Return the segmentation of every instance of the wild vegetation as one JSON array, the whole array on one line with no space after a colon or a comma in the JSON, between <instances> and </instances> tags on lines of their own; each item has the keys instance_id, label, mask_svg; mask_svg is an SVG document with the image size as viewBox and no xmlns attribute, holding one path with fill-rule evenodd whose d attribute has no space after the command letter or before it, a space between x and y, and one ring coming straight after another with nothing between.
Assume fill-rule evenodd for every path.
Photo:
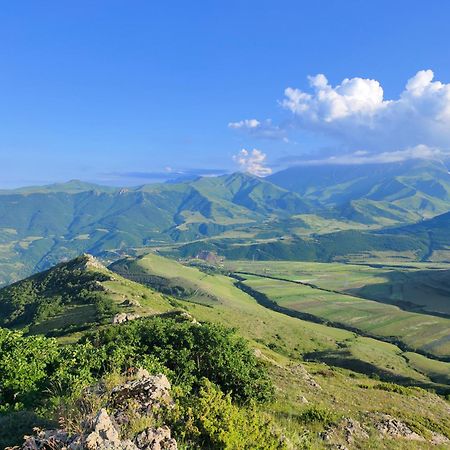
<instances>
[{"instance_id":1,"label":"wild vegetation","mask_svg":"<svg viewBox=\"0 0 450 450\"><path fill-rule=\"evenodd\" d=\"M21 417L28 418L35 413L39 422L55 422L65 405L76 400L87 386L97 382L109 374L122 373L133 367L145 368L152 373L166 373L178 389L179 407L172 420L178 422L175 433L181 439L208 439L212 442L221 441L215 430L204 417L206 404L215 409L208 412L210 422L213 414L237 427L227 439L244 439L251 427L259 440L253 421L260 421L259 426L264 423L254 408L251 416L242 413L239 405L249 405L269 401L273 396L273 387L265 368L255 357L244 340L240 338L231 330L218 325L194 323L181 316L178 318L157 318L140 320L120 326L110 327L85 336L80 342L59 347L55 340L39 336L24 336L22 332L0 329L0 347L1 423L0 442L2 447L20 442L27 422L21 423ZM199 422L200 430L198 435L179 423L185 415L190 415L193 423ZM5 428L5 424L14 420L18 422L14 430ZM262 437L268 431L263 426L260 431ZM196 401L186 399L197 396Z\"/></svg>"},{"instance_id":2,"label":"wild vegetation","mask_svg":"<svg viewBox=\"0 0 450 450\"><path fill-rule=\"evenodd\" d=\"M58 273L67 282L76 273L98 282L86 282L88 289L106 296L119 311L136 311L142 317L119 325L108 324L108 320L89 323L84 332L67 330L56 339L41 336L42 328L24 327L22 331L1 329L1 403L2 445L19 443L22 434L28 434L33 426L53 427L58 417L65 417L66 423L76 422L80 396L86 397L86 387L124 377L134 368L141 367L153 373L165 373L172 382L176 407L164 416L179 444L217 448L283 448L288 444L297 448L325 448L323 433L330 433L331 442L357 448L371 442L374 448L380 448L382 441L391 448L422 448L436 436L443 441L450 436L448 405L444 399L424 389L434 389L445 395L448 388L448 363L435 361L413 352L404 352L392 344L361 336L354 332L293 317L265 306L240 288L237 280L227 275L227 270L211 266L191 267L151 254L135 259L129 258L111 266L120 273L111 272L86 255L31 279L37 287L46 285L42 280L52 280ZM411 443L401 436L381 436L377 426L384 420L382 414L394 417L425 440ZM347 436L348 420L356 421L363 431ZM39 303L41 297L54 295L55 290L40 290L34 300ZM140 419L124 435L147 424ZM93 407L99 408L105 400L92 398ZM145 286L122 276L132 278L138 276ZM13 288L21 292L20 282Z\"/></svg>"}]
</instances>

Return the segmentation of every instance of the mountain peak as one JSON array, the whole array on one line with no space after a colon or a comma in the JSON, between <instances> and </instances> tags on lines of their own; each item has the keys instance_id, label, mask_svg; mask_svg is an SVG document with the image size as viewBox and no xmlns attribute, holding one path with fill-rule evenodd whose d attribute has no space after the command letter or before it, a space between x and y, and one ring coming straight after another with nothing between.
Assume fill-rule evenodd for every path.
<instances>
[{"instance_id":1,"label":"mountain peak","mask_svg":"<svg viewBox=\"0 0 450 450\"><path fill-rule=\"evenodd\" d=\"M103 270L107 270L105 266L101 263L93 256L87 253L83 253L83 254L71 261L70 262L71 266L75 269L88 270L92 270L92 269L96 270L100 269Z\"/></svg>"}]
</instances>

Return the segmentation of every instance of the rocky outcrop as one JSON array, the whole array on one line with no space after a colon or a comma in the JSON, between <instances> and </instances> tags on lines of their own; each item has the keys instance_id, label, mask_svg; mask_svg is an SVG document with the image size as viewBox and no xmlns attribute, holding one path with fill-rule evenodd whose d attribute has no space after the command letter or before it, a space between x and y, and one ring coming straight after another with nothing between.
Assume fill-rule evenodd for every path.
<instances>
[{"instance_id":1,"label":"rocky outcrop","mask_svg":"<svg viewBox=\"0 0 450 450\"><path fill-rule=\"evenodd\" d=\"M177 444L175 440L171 436L171 431L167 426L163 426L155 429L149 428L139 434L136 438L137 449L167 450L177 450Z\"/></svg>"},{"instance_id":2,"label":"rocky outcrop","mask_svg":"<svg viewBox=\"0 0 450 450\"><path fill-rule=\"evenodd\" d=\"M421 441L426 441L423 437L411 430L406 424L399 420L389 415L383 414L379 420L375 423L375 427L381 434L389 436L395 438L402 438L410 440Z\"/></svg>"},{"instance_id":3,"label":"rocky outcrop","mask_svg":"<svg viewBox=\"0 0 450 450\"><path fill-rule=\"evenodd\" d=\"M92 450L107 450L111 449L126 450L136 450L137 448L135 444L130 440L121 440L119 433L107 412L106 409L101 409L94 420L93 429L86 437L78 435L69 447L70 448L77 448L72 446L76 441L84 448Z\"/></svg>"},{"instance_id":4,"label":"rocky outcrop","mask_svg":"<svg viewBox=\"0 0 450 450\"><path fill-rule=\"evenodd\" d=\"M128 298L124 298L126 299L121 303L122 306L129 307L135 307L140 308L141 306L141 305L138 300Z\"/></svg>"},{"instance_id":5,"label":"rocky outcrop","mask_svg":"<svg viewBox=\"0 0 450 450\"><path fill-rule=\"evenodd\" d=\"M78 268L82 270L95 269L105 270L106 269L104 265L99 262L95 257L89 254L85 253L76 259L78 263L77 268Z\"/></svg>"},{"instance_id":6,"label":"rocky outcrop","mask_svg":"<svg viewBox=\"0 0 450 450\"><path fill-rule=\"evenodd\" d=\"M118 313L113 317L112 322L114 324L119 324L124 323L129 321L134 320L140 317L138 314L130 313Z\"/></svg>"},{"instance_id":7,"label":"rocky outcrop","mask_svg":"<svg viewBox=\"0 0 450 450\"><path fill-rule=\"evenodd\" d=\"M313 389L319 390L323 389L321 387L315 380L302 364L297 364L291 367L292 374L293 373L303 380L309 387Z\"/></svg>"},{"instance_id":8,"label":"rocky outcrop","mask_svg":"<svg viewBox=\"0 0 450 450\"><path fill-rule=\"evenodd\" d=\"M130 381L113 389L110 396L109 406L115 411L114 415L115 421L121 425L127 423L127 418L126 411L122 409L133 400L134 411L140 415L151 415L153 410L163 406L167 407L172 405L172 401L170 393L170 383L165 375L160 374L153 376L146 376L136 380Z\"/></svg>"},{"instance_id":9,"label":"rocky outcrop","mask_svg":"<svg viewBox=\"0 0 450 450\"><path fill-rule=\"evenodd\" d=\"M177 450L177 441L171 437L171 431L168 426L148 427L128 439L124 439L120 433L123 426L129 424L130 421L143 416L152 417L162 408L172 407L173 403L170 393L171 386L166 376L162 374L150 376L146 370L139 369L136 375L139 378L127 382L117 387L112 390L106 407L101 409L92 417L87 417L82 426L82 431L75 434L69 434L65 429L53 430L36 430L35 435L26 437L24 444L16 449L31 450L52 449L57 450ZM129 417L129 406L132 402L133 408L133 417Z\"/></svg>"},{"instance_id":10,"label":"rocky outcrop","mask_svg":"<svg viewBox=\"0 0 450 450\"><path fill-rule=\"evenodd\" d=\"M363 426L357 420L350 418L343 418L337 423L330 426L322 435L323 439L328 442L335 442L344 441L345 445L343 444L338 444L342 450L347 448L346 445L351 445L353 444L355 440L363 441L369 439L369 435Z\"/></svg>"}]
</instances>

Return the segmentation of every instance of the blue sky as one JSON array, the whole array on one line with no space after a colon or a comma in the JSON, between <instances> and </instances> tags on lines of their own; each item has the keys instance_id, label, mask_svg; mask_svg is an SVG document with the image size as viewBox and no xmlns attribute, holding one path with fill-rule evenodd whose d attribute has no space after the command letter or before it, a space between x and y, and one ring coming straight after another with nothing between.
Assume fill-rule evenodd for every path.
<instances>
[{"instance_id":1,"label":"blue sky","mask_svg":"<svg viewBox=\"0 0 450 450\"><path fill-rule=\"evenodd\" d=\"M446 1L305 1L176 1L166 2L98 0L44 1L4 2L0 14L0 185L5 187L61 181L76 178L110 184L138 184L178 172L209 174L233 170L263 166L276 170L303 158L320 161L344 154L354 159L390 154L412 155L445 152L450 141L440 125L447 125L447 85L450 81L450 61L448 57L450 3ZM381 102L372 108L367 99L378 87L363 80L378 80L384 91L384 99L398 99L409 79L429 68L443 85L432 82L430 73L424 72L416 78L413 107L420 110L412 120L410 103L393 106ZM335 95L334 87L358 76L364 81L349 84L356 102L336 105L317 101L320 92ZM365 143L367 120L362 128L360 117L377 121L373 135ZM430 111L436 116L432 128L423 121ZM308 81L308 76L325 73L328 83L318 79ZM299 103L296 93L307 93L312 97ZM256 120L260 125L254 128L244 121ZM286 97L285 88L296 88ZM409 129L420 130L411 138ZM392 134L403 137L390 140Z\"/></svg>"}]
</instances>

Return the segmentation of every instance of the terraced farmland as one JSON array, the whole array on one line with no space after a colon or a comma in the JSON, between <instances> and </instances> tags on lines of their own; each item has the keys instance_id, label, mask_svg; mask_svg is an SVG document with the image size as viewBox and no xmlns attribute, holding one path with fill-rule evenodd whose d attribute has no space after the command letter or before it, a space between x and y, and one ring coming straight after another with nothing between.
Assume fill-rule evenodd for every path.
<instances>
[{"instance_id":1,"label":"terraced farmland","mask_svg":"<svg viewBox=\"0 0 450 450\"><path fill-rule=\"evenodd\" d=\"M322 290L295 282L285 281L250 275L245 275L245 285L262 294L282 307L308 314L346 328L356 330L368 335L383 338L420 352L442 358L450 358L450 319L404 311L395 306L329 291Z\"/></svg>"},{"instance_id":2,"label":"terraced farmland","mask_svg":"<svg viewBox=\"0 0 450 450\"><path fill-rule=\"evenodd\" d=\"M443 316L450 315L450 268L449 264L429 263L410 263L406 266L399 264L380 264L373 266L365 265L334 263L320 263L289 261L226 261L226 268L234 272L246 272L312 284L324 289L341 292L396 305L403 309L418 312L435 313Z\"/></svg>"}]
</instances>

